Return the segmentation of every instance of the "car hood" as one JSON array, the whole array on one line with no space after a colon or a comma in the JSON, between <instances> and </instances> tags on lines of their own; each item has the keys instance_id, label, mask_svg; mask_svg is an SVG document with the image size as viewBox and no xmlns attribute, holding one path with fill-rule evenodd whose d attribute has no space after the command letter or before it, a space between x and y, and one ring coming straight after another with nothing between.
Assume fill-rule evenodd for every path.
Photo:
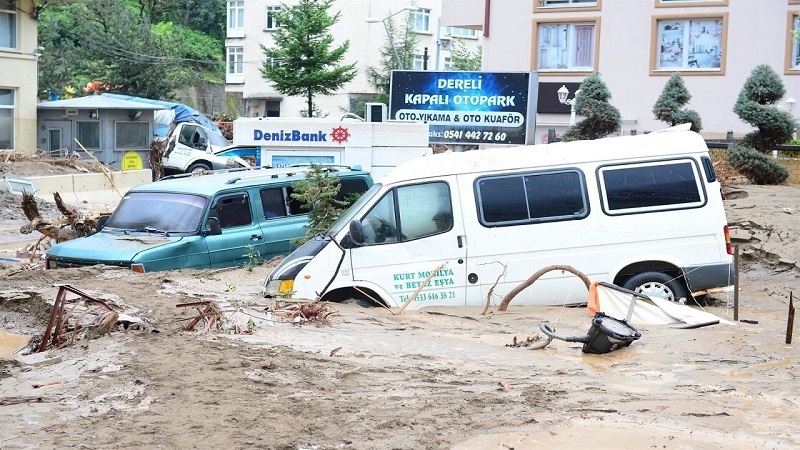
<instances>
[{"instance_id":1,"label":"car hood","mask_svg":"<svg viewBox=\"0 0 800 450\"><path fill-rule=\"evenodd\" d=\"M46 252L49 257L116 262L124 262L131 261L141 252L163 246L184 239L180 237L168 237L143 234L119 235L101 232L89 236L68 241L55 245Z\"/></svg>"}]
</instances>

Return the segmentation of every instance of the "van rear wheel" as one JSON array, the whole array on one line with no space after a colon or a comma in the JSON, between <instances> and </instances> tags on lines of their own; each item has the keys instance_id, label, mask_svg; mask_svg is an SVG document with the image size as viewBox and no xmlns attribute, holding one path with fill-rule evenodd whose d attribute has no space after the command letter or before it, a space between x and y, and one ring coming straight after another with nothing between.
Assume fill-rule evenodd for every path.
<instances>
[{"instance_id":1,"label":"van rear wheel","mask_svg":"<svg viewBox=\"0 0 800 450\"><path fill-rule=\"evenodd\" d=\"M690 299L687 290L681 281L661 272L646 272L634 276L627 281L623 287L636 292L644 294L650 297L659 297L678 303L681 298Z\"/></svg>"}]
</instances>

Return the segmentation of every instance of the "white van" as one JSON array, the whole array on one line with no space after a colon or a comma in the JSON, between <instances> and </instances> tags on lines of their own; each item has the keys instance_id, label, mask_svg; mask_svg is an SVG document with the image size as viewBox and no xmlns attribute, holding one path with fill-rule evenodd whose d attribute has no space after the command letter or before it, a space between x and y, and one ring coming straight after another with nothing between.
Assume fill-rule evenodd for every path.
<instances>
[{"instance_id":1,"label":"white van","mask_svg":"<svg viewBox=\"0 0 800 450\"><path fill-rule=\"evenodd\" d=\"M293 252L271 272L265 283L267 293L310 299L335 300L352 297L371 297L395 308L404 304L435 269L439 269L414 299L410 309L434 305L483 305L490 292L494 304L538 270L551 265L568 265L586 274L591 281L603 281L671 300L690 299L692 292L733 285L732 253L719 184L704 140L695 132L671 129L643 135L426 156L402 163L359 199L329 230L329 236L313 239ZM512 304L555 305L586 302L587 289L575 274L553 270L516 296Z\"/></svg>"}]
</instances>

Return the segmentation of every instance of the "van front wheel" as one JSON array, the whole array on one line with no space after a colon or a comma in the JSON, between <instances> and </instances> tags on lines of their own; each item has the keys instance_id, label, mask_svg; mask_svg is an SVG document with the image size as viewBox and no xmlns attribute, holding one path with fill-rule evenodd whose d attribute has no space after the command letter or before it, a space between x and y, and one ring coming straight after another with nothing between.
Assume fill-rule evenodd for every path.
<instances>
[{"instance_id":1,"label":"van front wheel","mask_svg":"<svg viewBox=\"0 0 800 450\"><path fill-rule=\"evenodd\" d=\"M685 299L689 298L687 290L683 284L679 281L662 272L646 272L634 276L627 281L623 287L636 292L645 294L650 297L660 297L677 303L681 298Z\"/></svg>"},{"instance_id":2,"label":"van front wheel","mask_svg":"<svg viewBox=\"0 0 800 450\"><path fill-rule=\"evenodd\" d=\"M193 164L188 168L187 173L190 173L196 175L200 175L205 172L211 170L211 169L207 164L201 163L197 163Z\"/></svg>"}]
</instances>

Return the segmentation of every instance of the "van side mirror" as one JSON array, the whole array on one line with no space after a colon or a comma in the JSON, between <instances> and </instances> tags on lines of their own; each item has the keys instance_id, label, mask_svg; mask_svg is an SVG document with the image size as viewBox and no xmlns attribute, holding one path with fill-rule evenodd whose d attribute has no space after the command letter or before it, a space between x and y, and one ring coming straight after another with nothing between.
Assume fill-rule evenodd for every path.
<instances>
[{"instance_id":1,"label":"van side mirror","mask_svg":"<svg viewBox=\"0 0 800 450\"><path fill-rule=\"evenodd\" d=\"M219 219L216 217L209 217L206 222L206 226L204 231L204 235L208 236L209 235L218 235L222 234L222 231Z\"/></svg>"},{"instance_id":2,"label":"van side mirror","mask_svg":"<svg viewBox=\"0 0 800 450\"><path fill-rule=\"evenodd\" d=\"M365 241L365 236L362 224L360 220L352 220L349 225L349 233L350 239L352 243L358 246L363 245Z\"/></svg>"}]
</instances>

